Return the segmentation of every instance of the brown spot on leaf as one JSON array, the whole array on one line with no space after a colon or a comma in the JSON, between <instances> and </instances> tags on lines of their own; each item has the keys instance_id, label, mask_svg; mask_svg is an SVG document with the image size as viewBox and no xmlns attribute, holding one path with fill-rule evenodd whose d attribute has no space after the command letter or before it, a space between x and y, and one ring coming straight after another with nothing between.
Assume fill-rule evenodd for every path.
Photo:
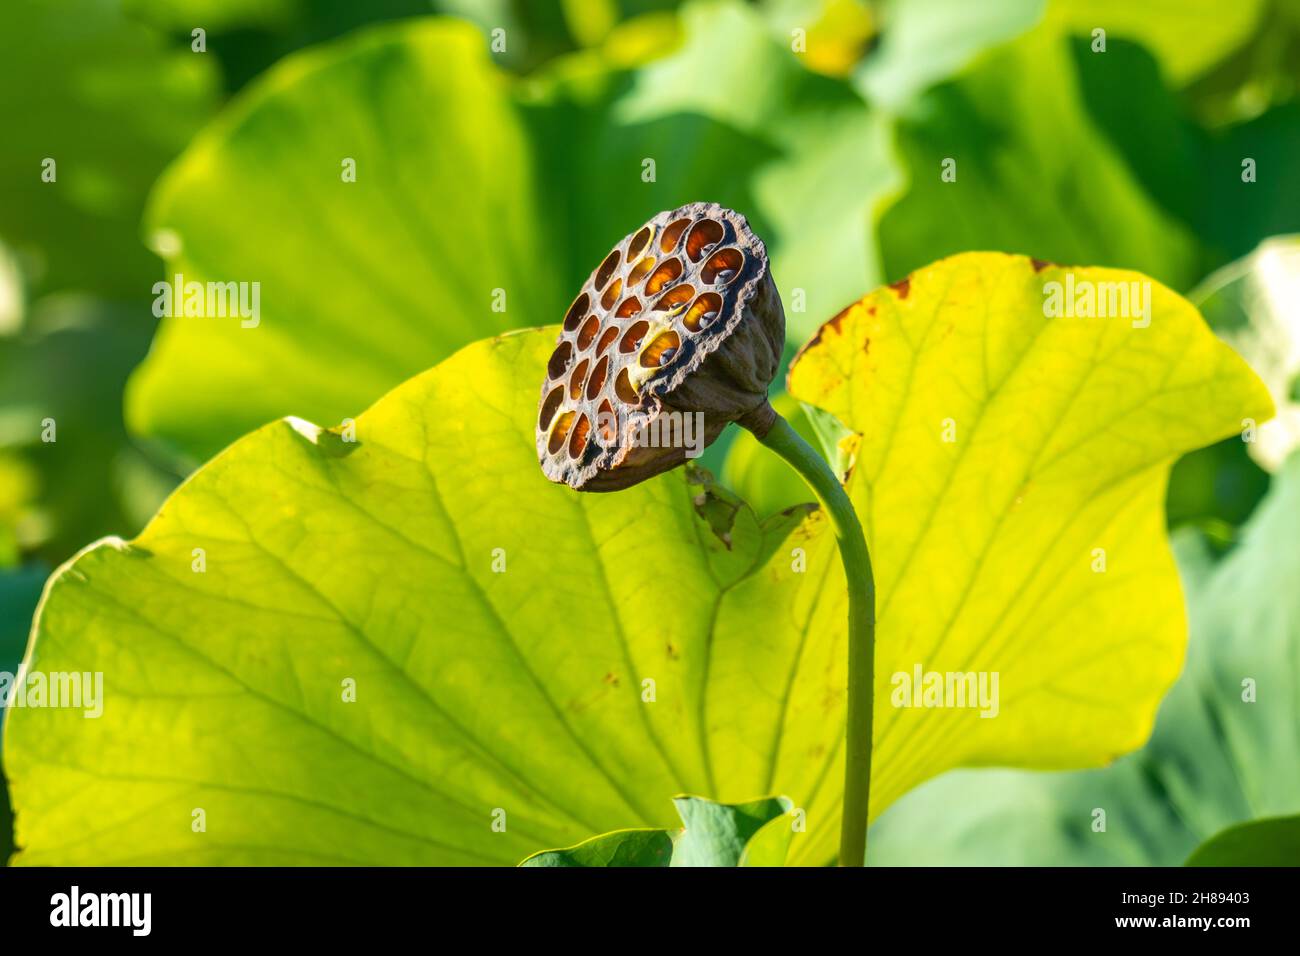
<instances>
[{"instance_id":1,"label":"brown spot on leaf","mask_svg":"<svg viewBox=\"0 0 1300 956\"><path fill-rule=\"evenodd\" d=\"M612 673L607 673L603 679L606 684L617 687L619 684L619 679Z\"/></svg>"},{"instance_id":2,"label":"brown spot on leaf","mask_svg":"<svg viewBox=\"0 0 1300 956\"><path fill-rule=\"evenodd\" d=\"M910 275L896 282L890 284L889 287L897 292L900 299L906 299L910 291Z\"/></svg>"},{"instance_id":3,"label":"brown spot on leaf","mask_svg":"<svg viewBox=\"0 0 1300 956\"><path fill-rule=\"evenodd\" d=\"M1053 264L1047 261L1035 258L1030 259L1033 269L1036 273L1041 271L1051 265Z\"/></svg>"},{"instance_id":4,"label":"brown spot on leaf","mask_svg":"<svg viewBox=\"0 0 1300 956\"><path fill-rule=\"evenodd\" d=\"M841 310L841 311L821 325L810 339L800 348L791 364L792 368L804 354L819 344L825 331L829 327L843 335L842 324L845 317L860 303L856 302Z\"/></svg>"}]
</instances>

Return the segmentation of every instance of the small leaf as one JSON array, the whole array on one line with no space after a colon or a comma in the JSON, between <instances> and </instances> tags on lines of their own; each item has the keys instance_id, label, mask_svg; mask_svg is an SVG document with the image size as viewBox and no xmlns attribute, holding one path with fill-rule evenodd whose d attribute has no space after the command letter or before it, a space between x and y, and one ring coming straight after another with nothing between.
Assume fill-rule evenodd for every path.
<instances>
[{"instance_id":1,"label":"small leaf","mask_svg":"<svg viewBox=\"0 0 1300 956\"><path fill-rule=\"evenodd\" d=\"M684 826L670 830L623 830L598 836L566 849L545 851L525 859L520 866L583 867L662 866L689 867L784 866L793 831L788 815L793 805L787 797L771 797L739 804L720 804L700 797L684 796L673 799Z\"/></svg>"},{"instance_id":2,"label":"small leaf","mask_svg":"<svg viewBox=\"0 0 1300 956\"><path fill-rule=\"evenodd\" d=\"M737 865L744 867L782 867L786 865L794 834L793 823L786 813L770 820L751 836Z\"/></svg>"},{"instance_id":3,"label":"small leaf","mask_svg":"<svg viewBox=\"0 0 1300 956\"><path fill-rule=\"evenodd\" d=\"M758 514L769 515L802 504L815 502L815 496L805 481L781 459L774 455L747 431L738 428L727 452L721 475L722 482L740 494ZM789 396L783 393L772 398L773 408L785 418L805 440L816 443L817 437L800 405Z\"/></svg>"},{"instance_id":4,"label":"small leaf","mask_svg":"<svg viewBox=\"0 0 1300 956\"><path fill-rule=\"evenodd\" d=\"M1255 866L1290 867L1300 866L1300 816L1253 821L1231 827L1217 834L1198 847L1186 861L1185 866L1236 867Z\"/></svg>"},{"instance_id":5,"label":"small leaf","mask_svg":"<svg viewBox=\"0 0 1300 956\"><path fill-rule=\"evenodd\" d=\"M672 830L635 829L618 831L594 837L571 848L544 851L529 857L518 865L522 867L668 867L673 851Z\"/></svg>"},{"instance_id":6,"label":"small leaf","mask_svg":"<svg viewBox=\"0 0 1300 956\"><path fill-rule=\"evenodd\" d=\"M778 824L786 833L790 833L789 821L784 818L793 805L787 797L773 797L741 804L723 805L700 797L679 797L673 800L684 823L684 831L676 841L671 865L675 867L732 867L740 865L750 841L770 823ZM766 845L760 859L771 859L770 850ZM769 863L756 862L749 865L781 865Z\"/></svg>"}]
</instances>

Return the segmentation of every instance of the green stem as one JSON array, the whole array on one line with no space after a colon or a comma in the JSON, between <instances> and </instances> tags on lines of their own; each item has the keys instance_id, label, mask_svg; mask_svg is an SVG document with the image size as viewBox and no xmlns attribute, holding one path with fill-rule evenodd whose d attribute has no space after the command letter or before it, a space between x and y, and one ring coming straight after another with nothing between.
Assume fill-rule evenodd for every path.
<instances>
[{"instance_id":1,"label":"green stem","mask_svg":"<svg viewBox=\"0 0 1300 956\"><path fill-rule=\"evenodd\" d=\"M766 405L739 423L750 429L761 442L792 466L813 489L836 535L848 585L849 609L848 699L845 780L840 853L840 866L865 866L871 766L874 672L875 591L870 559L862 528L849 498L828 464L780 415Z\"/></svg>"}]
</instances>

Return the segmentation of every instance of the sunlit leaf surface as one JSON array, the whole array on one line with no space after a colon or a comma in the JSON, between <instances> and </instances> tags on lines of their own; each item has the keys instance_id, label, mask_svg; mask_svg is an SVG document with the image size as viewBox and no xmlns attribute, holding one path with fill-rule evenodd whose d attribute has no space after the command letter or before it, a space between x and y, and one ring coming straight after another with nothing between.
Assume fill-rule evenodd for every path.
<instances>
[{"instance_id":1,"label":"sunlit leaf surface","mask_svg":"<svg viewBox=\"0 0 1300 956\"><path fill-rule=\"evenodd\" d=\"M760 523L746 506L715 507L706 477L680 470L614 495L581 495L542 479L533 447L536 390L555 332L541 329L481 341L387 395L356 422L356 440L294 420L272 423L238 442L182 485L138 539L97 544L56 575L44 602L28 669L104 671L106 702L99 720L70 709L11 709L5 741L24 863L507 863L617 829L674 826L669 798L685 791L732 803L785 792L807 820L790 845L792 863L827 863L837 846L845 676L844 579L822 516L795 512ZM1044 283L1066 280L1066 270L1017 257L977 253L938 263L870 295L828 324L793 367L790 391L862 434L849 487L872 545L879 588L874 815L924 779L961 764L1001 763L1043 768L1096 765L1145 741L1158 701L1180 669L1185 637L1181 597L1160 506L1169 463L1182 451L1233 433L1244 415L1268 417L1268 393L1186 302L1152 283L1149 321L1045 317ZM894 676L917 668L998 676L1000 696L977 707L893 707ZM1137 274L1076 268L1073 281L1145 283Z\"/></svg>"}]
</instances>

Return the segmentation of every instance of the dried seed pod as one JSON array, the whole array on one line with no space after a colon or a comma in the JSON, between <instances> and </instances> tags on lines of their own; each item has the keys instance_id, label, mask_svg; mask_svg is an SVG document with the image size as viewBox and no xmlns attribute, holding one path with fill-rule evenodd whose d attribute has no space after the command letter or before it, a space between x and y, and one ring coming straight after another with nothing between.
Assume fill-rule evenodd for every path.
<instances>
[{"instance_id":1,"label":"dried seed pod","mask_svg":"<svg viewBox=\"0 0 1300 956\"><path fill-rule=\"evenodd\" d=\"M536 422L536 445L542 469L549 479L583 490L614 491L642 481L682 463L691 447L700 450L715 440L729 422L741 420L762 435L773 421L766 394L778 367L784 345L784 313L763 242L751 231L743 215L713 203L693 203L658 215L623 239L591 274L566 313L557 346L547 366ZM693 417L684 432L683 416Z\"/></svg>"}]
</instances>

